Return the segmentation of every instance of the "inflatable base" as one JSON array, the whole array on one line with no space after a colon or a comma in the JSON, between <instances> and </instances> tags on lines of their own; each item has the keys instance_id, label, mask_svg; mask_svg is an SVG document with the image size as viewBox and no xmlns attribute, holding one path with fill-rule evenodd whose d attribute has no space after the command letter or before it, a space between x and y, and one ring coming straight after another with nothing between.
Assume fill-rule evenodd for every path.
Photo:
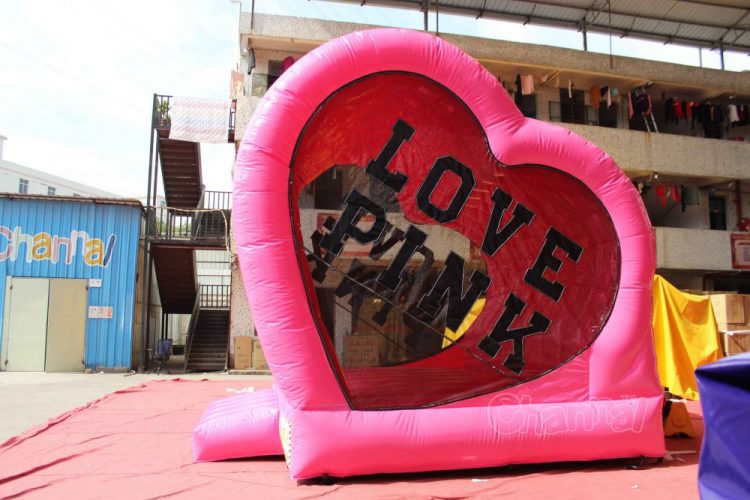
<instances>
[{"instance_id":1,"label":"inflatable base","mask_svg":"<svg viewBox=\"0 0 750 500\"><path fill-rule=\"evenodd\" d=\"M196 461L205 461L282 454L282 442L292 478L299 480L326 475L340 477L378 473L416 472L500 466L512 464L558 461L583 461L644 456L659 457L664 455L661 424L662 396L572 403L522 404L475 407L448 407L407 411L315 411L295 410L282 400L275 389L247 395L235 396L216 402L207 410L193 436ZM293 449L297 443L304 443L304 450Z\"/></svg>"},{"instance_id":2,"label":"inflatable base","mask_svg":"<svg viewBox=\"0 0 750 500\"><path fill-rule=\"evenodd\" d=\"M204 413L193 434L193 443L194 457L197 462L213 461L249 457L272 455L279 455L283 453L278 433L279 412L278 397L273 389L241 394L213 402Z\"/></svg>"}]
</instances>

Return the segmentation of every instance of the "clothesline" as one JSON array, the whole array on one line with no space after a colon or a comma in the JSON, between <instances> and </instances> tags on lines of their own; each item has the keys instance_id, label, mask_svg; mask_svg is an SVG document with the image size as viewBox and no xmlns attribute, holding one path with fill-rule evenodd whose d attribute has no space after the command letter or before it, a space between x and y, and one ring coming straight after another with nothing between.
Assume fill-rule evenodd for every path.
<instances>
[{"instance_id":1,"label":"clothesline","mask_svg":"<svg viewBox=\"0 0 750 500\"><path fill-rule=\"evenodd\" d=\"M713 103L710 99L696 100L671 97L664 102L664 125L678 125L681 120L690 124L693 130L698 122L707 138L721 138L723 131L743 126L750 125L750 104L737 102L727 103ZM638 86L624 93L619 89L610 85L593 84L588 90L590 106L594 109L600 109L604 100L608 109L622 100L622 96L627 96L628 119L638 116L652 120L645 122L649 131L657 131L655 118L653 117L654 101L645 86ZM562 88L558 71L550 75L546 74L540 77L530 74L517 74L515 78L515 89L511 90L519 107L523 96L535 94L535 82L537 81L543 86L551 82L555 88ZM575 85L572 79L567 80L568 98L572 99ZM743 136L738 136L741 141Z\"/></svg>"}]
</instances>

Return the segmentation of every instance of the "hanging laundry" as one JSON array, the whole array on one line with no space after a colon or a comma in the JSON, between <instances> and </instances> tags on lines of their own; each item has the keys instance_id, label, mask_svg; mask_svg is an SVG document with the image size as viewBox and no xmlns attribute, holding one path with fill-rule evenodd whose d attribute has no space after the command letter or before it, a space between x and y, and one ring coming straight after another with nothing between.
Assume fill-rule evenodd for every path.
<instances>
[{"instance_id":1,"label":"hanging laundry","mask_svg":"<svg viewBox=\"0 0 750 500\"><path fill-rule=\"evenodd\" d=\"M712 105L708 105L708 120L704 124L704 136L707 138L711 138L720 139L723 123L724 125L725 115L722 106Z\"/></svg>"},{"instance_id":2,"label":"hanging laundry","mask_svg":"<svg viewBox=\"0 0 750 500\"><path fill-rule=\"evenodd\" d=\"M601 97L601 88L597 85L593 85L590 89L590 97L591 105L595 110L599 109Z\"/></svg>"},{"instance_id":3,"label":"hanging laundry","mask_svg":"<svg viewBox=\"0 0 750 500\"><path fill-rule=\"evenodd\" d=\"M236 99L244 94L244 76L239 71L231 70L230 91L230 99Z\"/></svg>"},{"instance_id":4,"label":"hanging laundry","mask_svg":"<svg viewBox=\"0 0 750 500\"><path fill-rule=\"evenodd\" d=\"M514 99L517 106L520 106L522 93L522 78L520 74L517 74L515 80L516 90L514 95Z\"/></svg>"},{"instance_id":5,"label":"hanging laundry","mask_svg":"<svg viewBox=\"0 0 750 500\"><path fill-rule=\"evenodd\" d=\"M693 102L692 113L691 128L694 129L696 121L702 124L702 117L705 112L705 105L699 102Z\"/></svg>"},{"instance_id":6,"label":"hanging laundry","mask_svg":"<svg viewBox=\"0 0 750 500\"><path fill-rule=\"evenodd\" d=\"M670 187L672 200L676 203L680 203L681 197L681 193L679 188L675 185Z\"/></svg>"},{"instance_id":7,"label":"hanging laundry","mask_svg":"<svg viewBox=\"0 0 750 500\"><path fill-rule=\"evenodd\" d=\"M674 114L674 122L675 124L679 123L679 119L684 119L685 117L682 107L682 103L679 98L675 98L673 102Z\"/></svg>"},{"instance_id":8,"label":"hanging laundry","mask_svg":"<svg viewBox=\"0 0 750 500\"><path fill-rule=\"evenodd\" d=\"M212 99L174 96L171 101L172 107L170 114L171 122L169 137L171 139L196 142L228 143L230 109L232 101L228 99Z\"/></svg>"},{"instance_id":9,"label":"hanging laundry","mask_svg":"<svg viewBox=\"0 0 750 500\"><path fill-rule=\"evenodd\" d=\"M694 120L701 124L704 130L704 136L707 138L719 138L720 134L719 125L715 121L718 115L714 106L707 103L700 103L694 110Z\"/></svg>"},{"instance_id":10,"label":"hanging laundry","mask_svg":"<svg viewBox=\"0 0 750 500\"><path fill-rule=\"evenodd\" d=\"M652 104L650 96L644 92L632 92L632 102L633 110L634 114L643 115L647 115L651 113L652 108Z\"/></svg>"},{"instance_id":11,"label":"hanging laundry","mask_svg":"<svg viewBox=\"0 0 750 500\"><path fill-rule=\"evenodd\" d=\"M569 79L567 88L568 90L568 96L571 100L573 96L572 91L573 83L571 79Z\"/></svg>"},{"instance_id":12,"label":"hanging laundry","mask_svg":"<svg viewBox=\"0 0 750 500\"><path fill-rule=\"evenodd\" d=\"M686 101L682 104L684 104L685 110L685 114L686 122L691 122L692 124L692 113L694 105L694 101Z\"/></svg>"},{"instance_id":13,"label":"hanging laundry","mask_svg":"<svg viewBox=\"0 0 750 500\"><path fill-rule=\"evenodd\" d=\"M632 96L630 92L627 93L628 101L628 119L632 119L634 115L634 112L632 100Z\"/></svg>"},{"instance_id":14,"label":"hanging laundry","mask_svg":"<svg viewBox=\"0 0 750 500\"><path fill-rule=\"evenodd\" d=\"M739 122L740 120L736 104L729 104L727 107L727 116L728 122L734 126L736 126L735 124Z\"/></svg>"},{"instance_id":15,"label":"hanging laundry","mask_svg":"<svg viewBox=\"0 0 750 500\"><path fill-rule=\"evenodd\" d=\"M281 74L282 74L286 71L295 63L295 59L291 56L287 56L282 62L281 69Z\"/></svg>"},{"instance_id":16,"label":"hanging laundry","mask_svg":"<svg viewBox=\"0 0 750 500\"><path fill-rule=\"evenodd\" d=\"M256 67L256 62L254 50L253 48L250 48L248 52L248 74L251 74L252 70Z\"/></svg>"},{"instance_id":17,"label":"hanging laundry","mask_svg":"<svg viewBox=\"0 0 750 500\"><path fill-rule=\"evenodd\" d=\"M684 185L680 185L680 194L681 212L685 213L686 209L686 201L685 197L686 193L686 189Z\"/></svg>"},{"instance_id":18,"label":"hanging laundry","mask_svg":"<svg viewBox=\"0 0 750 500\"><path fill-rule=\"evenodd\" d=\"M662 207L666 207L667 203L667 200L669 196L669 190L667 186L663 184L659 184L655 186L655 194L661 203Z\"/></svg>"},{"instance_id":19,"label":"hanging laundry","mask_svg":"<svg viewBox=\"0 0 750 500\"><path fill-rule=\"evenodd\" d=\"M674 114L674 98L668 98L664 104L665 123L676 122Z\"/></svg>"},{"instance_id":20,"label":"hanging laundry","mask_svg":"<svg viewBox=\"0 0 750 500\"><path fill-rule=\"evenodd\" d=\"M534 93L534 79L533 75L524 75L521 77L522 85L522 95L530 95Z\"/></svg>"}]
</instances>

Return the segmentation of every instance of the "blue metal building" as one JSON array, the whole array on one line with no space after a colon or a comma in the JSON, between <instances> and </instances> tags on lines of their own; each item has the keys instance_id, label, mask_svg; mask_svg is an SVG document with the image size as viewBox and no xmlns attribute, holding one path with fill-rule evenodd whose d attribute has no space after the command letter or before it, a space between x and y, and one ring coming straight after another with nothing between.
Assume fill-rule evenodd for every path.
<instances>
[{"instance_id":1,"label":"blue metal building","mask_svg":"<svg viewBox=\"0 0 750 500\"><path fill-rule=\"evenodd\" d=\"M134 330L137 266L142 208L138 200L70 198L0 194L0 335L1 345L0 370L17 371L81 371L85 368L114 370L131 368Z\"/></svg>"}]
</instances>

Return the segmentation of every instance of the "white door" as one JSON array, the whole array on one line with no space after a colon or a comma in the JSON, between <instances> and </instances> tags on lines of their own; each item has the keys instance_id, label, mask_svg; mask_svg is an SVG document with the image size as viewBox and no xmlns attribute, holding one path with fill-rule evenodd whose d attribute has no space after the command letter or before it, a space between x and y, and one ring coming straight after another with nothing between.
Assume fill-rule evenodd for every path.
<instances>
[{"instance_id":1,"label":"white door","mask_svg":"<svg viewBox=\"0 0 750 500\"><path fill-rule=\"evenodd\" d=\"M87 292L87 279L50 279L49 302L47 328L46 361L45 372L79 372L84 370L84 346L86 322Z\"/></svg>"},{"instance_id":2,"label":"white door","mask_svg":"<svg viewBox=\"0 0 750 500\"><path fill-rule=\"evenodd\" d=\"M8 321L3 333L6 338L5 361L5 369L9 371L45 371L47 319L49 288L49 280L33 278L11 278Z\"/></svg>"}]
</instances>

